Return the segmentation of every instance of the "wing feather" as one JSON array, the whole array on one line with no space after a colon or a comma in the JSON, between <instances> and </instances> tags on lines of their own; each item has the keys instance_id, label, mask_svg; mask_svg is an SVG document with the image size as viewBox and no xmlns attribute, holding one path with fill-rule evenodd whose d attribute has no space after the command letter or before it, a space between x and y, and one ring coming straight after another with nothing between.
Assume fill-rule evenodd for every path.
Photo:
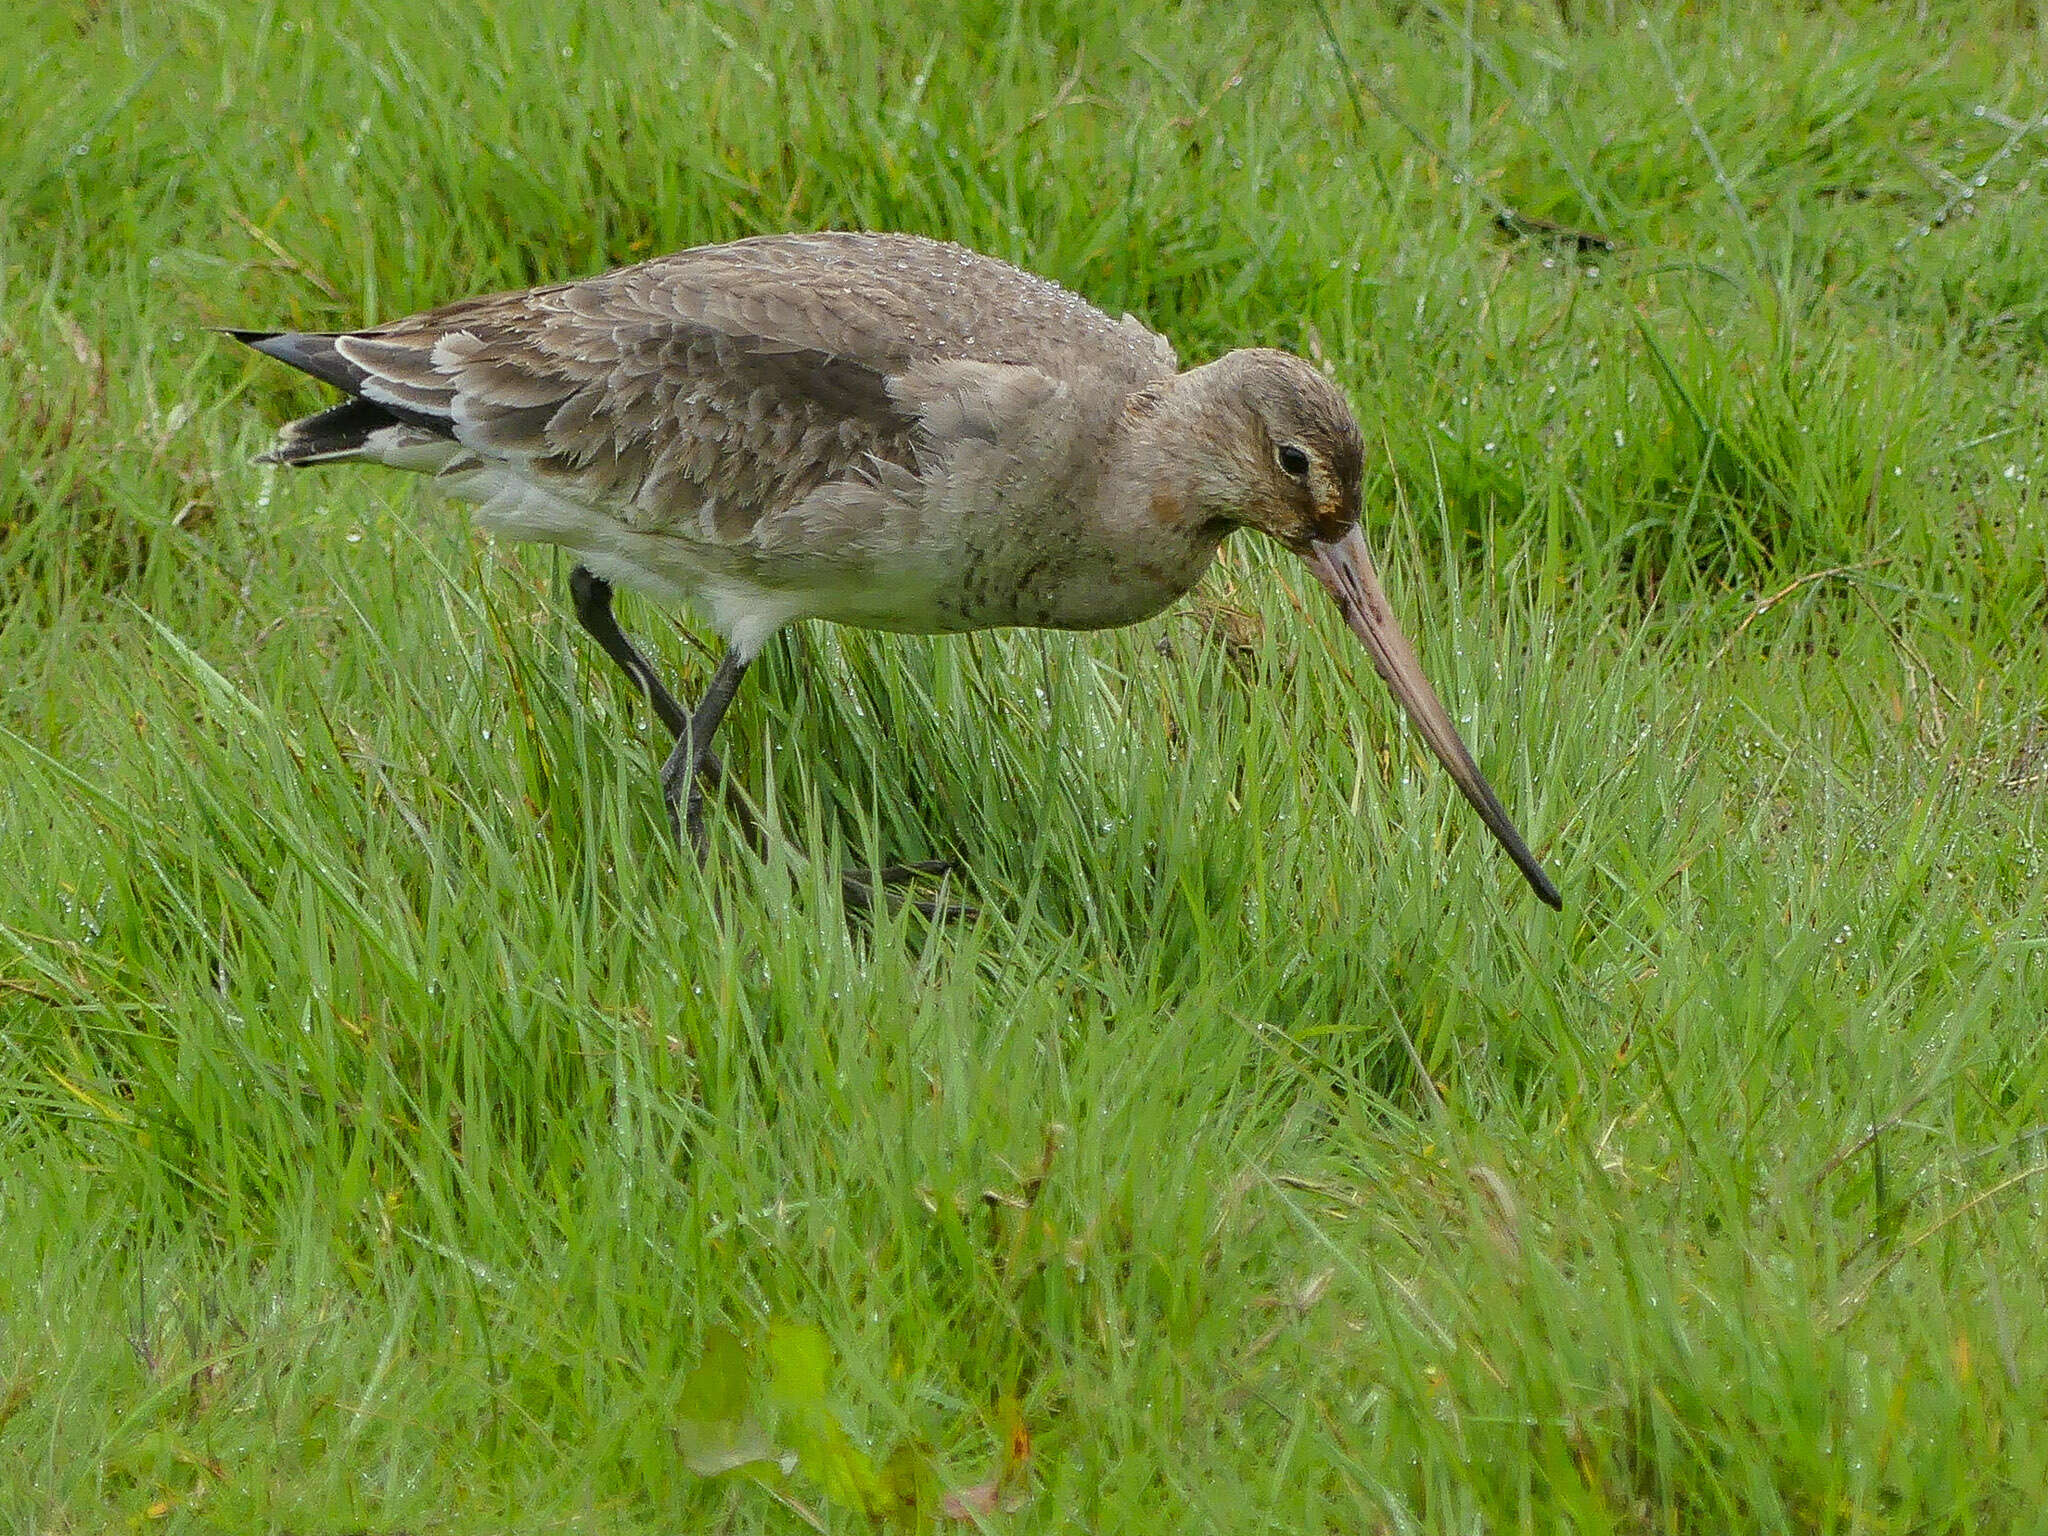
<instances>
[{"instance_id":1,"label":"wing feather","mask_svg":"<svg viewBox=\"0 0 2048 1536\"><path fill-rule=\"evenodd\" d=\"M939 389L904 384L945 364L990 365L1013 374L1100 372L1135 388L1173 371L1172 349L1128 316L1121 324L1057 285L963 249L902 236L825 234L757 239L707 247L576 282L468 299L370 330L327 337L276 337L263 348L415 423L444 432L474 454L517 460L519 471L638 527L724 541L744 540L827 485L843 482L857 502L914 477L939 415L945 434L984 435L1007 397L970 368Z\"/></svg>"}]
</instances>

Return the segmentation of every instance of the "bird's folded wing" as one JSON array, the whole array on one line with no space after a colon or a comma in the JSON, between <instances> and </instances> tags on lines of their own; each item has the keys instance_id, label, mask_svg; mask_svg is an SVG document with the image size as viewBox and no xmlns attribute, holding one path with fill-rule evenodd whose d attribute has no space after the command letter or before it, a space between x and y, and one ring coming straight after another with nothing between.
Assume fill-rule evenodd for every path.
<instances>
[{"instance_id":1,"label":"bird's folded wing","mask_svg":"<svg viewBox=\"0 0 2048 1536\"><path fill-rule=\"evenodd\" d=\"M448 434L467 450L444 474L507 461L557 492L641 527L719 542L746 541L761 524L835 482L874 478L878 466L915 472L935 437L980 430L1043 383L1040 365L1074 376L1104 371L1131 382L1172 370L1171 348L1133 321L1118 322L1046 281L965 251L901 237L842 234L767 238L693 250L585 280L469 299L359 333L276 336L264 349L381 407L406 424ZM1009 382L944 374L946 364L1006 370Z\"/></svg>"},{"instance_id":2,"label":"bird's folded wing","mask_svg":"<svg viewBox=\"0 0 2048 1536\"><path fill-rule=\"evenodd\" d=\"M339 369L317 371L406 420L444 430L479 460L508 460L577 500L616 511L635 524L726 542L746 538L755 523L874 458L908 465L916 419L890 398L886 359L821 351L776 322L774 307L738 296L694 293L643 268L587 282L469 300L371 331L330 338Z\"/></svg>"}]
</instances>

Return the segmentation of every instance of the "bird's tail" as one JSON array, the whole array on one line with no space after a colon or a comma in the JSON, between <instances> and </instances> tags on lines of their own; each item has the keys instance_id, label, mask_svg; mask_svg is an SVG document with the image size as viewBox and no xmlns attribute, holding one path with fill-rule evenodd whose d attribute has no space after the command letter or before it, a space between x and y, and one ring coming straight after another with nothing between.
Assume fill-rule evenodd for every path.
<instances>
[{"instance_id":1,"label":"bird's tail","mask_svg":"<svg viewBox=\"0 0 2048 1536\"><path fill-rule=\"evenodd\" d=\"M395 428L427 437L420 429L406 428L376 404L355 398L316 414L287 423L280 430L275 444L255 462L303 467L323 463L378 459L373 440Z\"/></svg>"},{"instance_id":2,"label":"bird's tail","mask_svg":"<svg viewBox=\"0 0 2048 1536\"><path fill-rule=\"evenodd\" d=\"M275 443L256 462L302 467L326 463L365 462L429 473L437 471L461 450L446 431L357 394L366 376L363 370L342 357L331 334L230 330L225 333L255 349L349 392L353 397L338 405L282 426Z\"/></svg>"}]
</instances>

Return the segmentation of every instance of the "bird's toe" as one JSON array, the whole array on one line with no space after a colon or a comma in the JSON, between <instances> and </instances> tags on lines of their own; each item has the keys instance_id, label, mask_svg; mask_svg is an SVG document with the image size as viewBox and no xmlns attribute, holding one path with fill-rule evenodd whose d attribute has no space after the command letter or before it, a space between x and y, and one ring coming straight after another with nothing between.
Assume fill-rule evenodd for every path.
<instances>
[{"instance_id":1,"label":"bird's toe","mask_svg":"<svg viewBox=\"0 0 2048 1536\"><path fill-rule=\"evenodd\" d=\"M930 860L888 865L876 870L844 873L841 877L844 902L849 912L868 913L888 903L890 891L917 878L949 875L956 867L952 860ZM918 912L935 921L969 921L979 916L979 909L973 905L946 900L941 896L906 896L902 898Z\"/></svg>"}]
</instances>

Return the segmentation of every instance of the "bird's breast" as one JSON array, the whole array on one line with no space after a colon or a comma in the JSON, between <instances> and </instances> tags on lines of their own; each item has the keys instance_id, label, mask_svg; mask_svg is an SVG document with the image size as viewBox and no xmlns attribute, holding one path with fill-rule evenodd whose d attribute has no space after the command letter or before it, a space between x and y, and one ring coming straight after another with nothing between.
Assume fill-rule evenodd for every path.
<instances>
[{"instance_id":1,"label":"bird's breast","mask_svg":"<svg viewBox=\"0 0 2048 1536\"><path fill-rule=\"evenodd\" d=\"M1214 558L1216 540L1155 529L1149 538L1117 538L1098 529L1043 530L1033 537L970 548L958 583L960 616L969 627L1016 626L1087 630L1125 626L1155 615L1195 586Z\"/></svg>"}]
</instances>

